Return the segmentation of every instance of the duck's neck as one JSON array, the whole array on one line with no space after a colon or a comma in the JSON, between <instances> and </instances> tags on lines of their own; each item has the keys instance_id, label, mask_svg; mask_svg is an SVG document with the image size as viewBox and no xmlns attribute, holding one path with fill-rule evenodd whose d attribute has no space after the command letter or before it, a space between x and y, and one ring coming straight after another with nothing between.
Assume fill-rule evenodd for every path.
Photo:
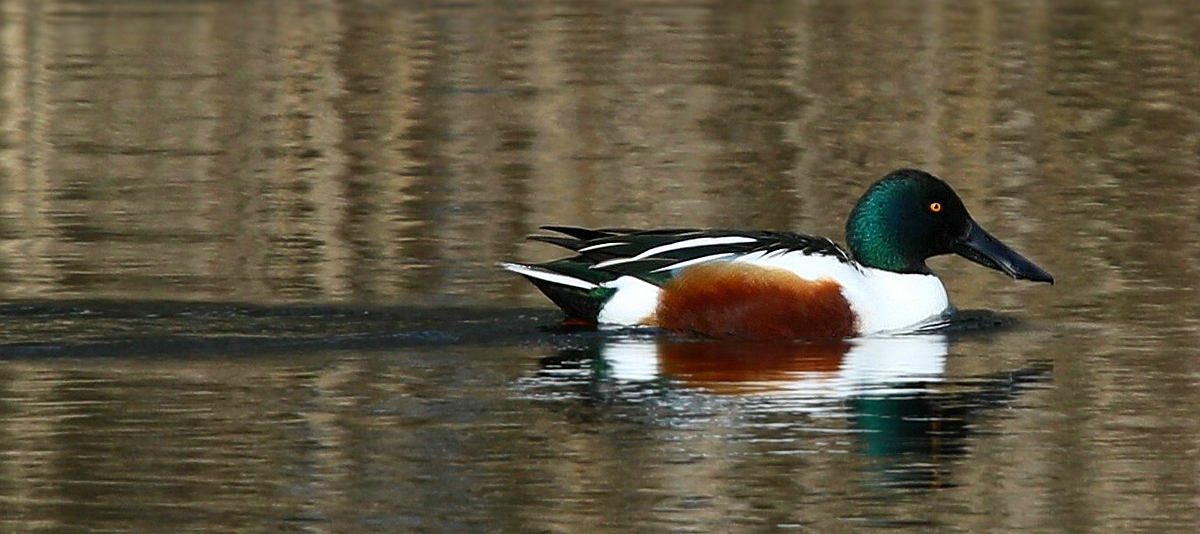
<instances>
[{"instance_id":1,"label":"duck's neck","mask_svg":"<svg viewBox=\"0 0 1200 534\"><path fill-rule=\"evenodd\" d=\"M867 198L856 205L847 222L846 230L847 244L855 260L864 266L902 274L933 274L924 261L925 256L912 236L918 229L909 227L904 218L887 212L891 207L885 203L876 203Z\"/></svg>"}]
</instances>

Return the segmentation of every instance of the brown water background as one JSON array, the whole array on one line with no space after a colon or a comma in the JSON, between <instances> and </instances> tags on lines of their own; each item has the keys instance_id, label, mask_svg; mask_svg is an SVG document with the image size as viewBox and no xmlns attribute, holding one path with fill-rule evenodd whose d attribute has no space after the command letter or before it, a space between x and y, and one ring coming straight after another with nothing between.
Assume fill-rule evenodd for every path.
<instances>
[{"instance_id":1,"label":"brown water background","mask_svg":"<svg viewBox=\"0 0 1200 534\"><path fill-rule=\"evenodd\" d=\"M1200 524L1200 8L1195 2L808 1L757 2L46 1L0 1L0 474L0 530L8 532L851 532L1196 532ZM499 260L554 258L552 247L521 240L540 225L738 227L805 231L842 239L844 217L867 184L904 165L927 169L950 181L983 226L1057 276L1057 286L1018 283L955 257L933 261L958 307L995 310L1016 324L933 343L935 374L909 373L898 394L890 377L849 393L813 393L848 372L854 347L781 355L742 380L718 380L671 362L696 346L550 328L558 317L525 281L497 270ZM634 352L651 361L644 376L625 375L619 362ZM759 348L721 347L720 351L762 357Z\"/></svg>"}]
</instances>

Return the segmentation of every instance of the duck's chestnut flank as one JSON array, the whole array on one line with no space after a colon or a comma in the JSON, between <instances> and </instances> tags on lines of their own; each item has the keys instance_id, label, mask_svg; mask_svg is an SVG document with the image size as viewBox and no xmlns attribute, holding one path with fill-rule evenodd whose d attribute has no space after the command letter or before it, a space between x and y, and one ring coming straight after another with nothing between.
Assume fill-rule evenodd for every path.
<instances>
[{"instance_id":1,"label":"duck's chestnut flank","mask_svg":"<svg viewBox=\"0 0 1200 534\"><path fill-rule=\"evenodd\" d=\"M763 339L838 339L857 335L856 316L837 283L828 279L806 280L784 269L734 262L721 262L699 265L686 269L663 286L652 323L662 328L720 338Z\"/></svg>"}]
</instances>

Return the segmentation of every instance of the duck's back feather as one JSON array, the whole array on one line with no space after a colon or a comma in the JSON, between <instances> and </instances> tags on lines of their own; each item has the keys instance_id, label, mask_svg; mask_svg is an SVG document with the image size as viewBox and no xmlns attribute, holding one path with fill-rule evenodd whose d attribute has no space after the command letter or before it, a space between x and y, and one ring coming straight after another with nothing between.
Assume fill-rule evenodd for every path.
<instances>
[{"instance_id":1,"label":"duck's back feather","mask_svg":"<svg viewBox=\"0 0 1200 534\"><path fill-rule=\"evenodd\" d=\"M756 253L774 253L783 254L797 252L805 255L828 256L844 263L852 263L850 254L827 238L791 232L710 229L704 230L686 228L645 230L629 229L588 229L560 226L547 226L542 229L560 233L569 237L534 235L531 239L556 245L578 253L577 257L561 260L586 265L591 269L622 275L634 276L659 285L670 279L670 275L664 273L695 264L702 260L727 258Z\"/></svg>"}]
</instances>

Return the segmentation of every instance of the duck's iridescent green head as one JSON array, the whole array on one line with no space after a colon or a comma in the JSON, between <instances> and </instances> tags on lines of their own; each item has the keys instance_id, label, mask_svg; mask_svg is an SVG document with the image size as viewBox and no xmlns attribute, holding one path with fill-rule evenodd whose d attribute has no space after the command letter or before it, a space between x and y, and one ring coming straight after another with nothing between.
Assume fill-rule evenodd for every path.
<instances>
[{"instance_id":1,"label":"duck's iridescent green head","mask_svg":"<svg viewBox=\"0 0 1200 534\"><path fill-rule=\"evenodd\" d=\"M848 245L856 260L865 266L900 273L932 274L925 261L930 257L950 253L955 253L987 267L1005 272L1014 278L1053 283L1052 276L999 241L973 221L958 195L943 181L926 172L912 169L901 169L892 172L871 186L858 202L849 217L846 228Z\"/></svg>"}]
</instances>

